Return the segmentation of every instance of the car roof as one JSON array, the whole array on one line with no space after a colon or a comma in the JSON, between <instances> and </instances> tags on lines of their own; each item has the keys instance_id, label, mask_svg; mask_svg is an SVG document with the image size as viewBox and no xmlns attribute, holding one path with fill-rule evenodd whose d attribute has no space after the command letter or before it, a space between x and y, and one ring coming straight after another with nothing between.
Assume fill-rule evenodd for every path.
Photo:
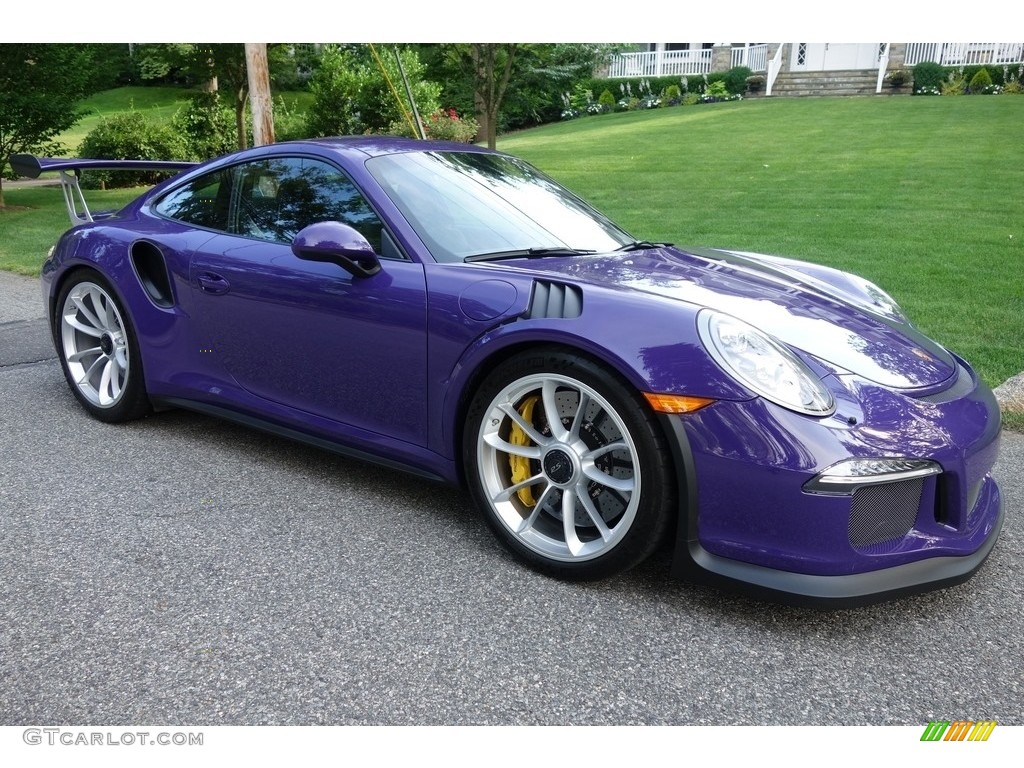
<instances>
[{"instance_id":1,"label":"car roof","mask_svg":"<svg viewBox=\"0 0 1024 768\"><path fill-rule=\"evenodd\" d=\"M433 151L452 151L488 153L488 149L470 144L433 140L421 140L403 137L371 135L307 139L289 142L284 142L267 146L280 149L287 147L313 146L336 151L342 154L361 153L370 157L388 154Z\"/></svg>"}]
</instances>

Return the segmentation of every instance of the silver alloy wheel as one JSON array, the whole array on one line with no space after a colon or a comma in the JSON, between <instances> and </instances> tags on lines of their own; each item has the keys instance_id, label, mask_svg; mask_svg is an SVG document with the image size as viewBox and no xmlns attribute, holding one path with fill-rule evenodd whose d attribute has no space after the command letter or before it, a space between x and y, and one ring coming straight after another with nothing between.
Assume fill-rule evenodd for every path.
<instances>
[{"instance_id":1,"label":"silver alloy wheel","mask_svg":"<svg viewBox=\"0 0 1024 768\"><path fill-rule=\"evenodd\" d=\"M81 394L88 402L100 408L111 408L121 400L127 386L130 369L130 359L124 325L116 304L106 290L93 282L83 281L74 286L67 295L61 310L60 321L62 351L70 377Z\"/></svg>"},{"instance_id":2,"label":"silver alloy wheel","mask_svg":"<svg viewBox=\"0 0 1024 768\"><path fill-rule=\"evenodd\" d=\"M628 533L636 516L641 496L641 476L636 446L621 416L599 392L576 379L550 372L522 377L500 390L484 412L477 444L477 457L482 489L501 523L526 547L544 557L563 562L579 562L594 559L612 550Z\"/></svg>"}]
</instances>

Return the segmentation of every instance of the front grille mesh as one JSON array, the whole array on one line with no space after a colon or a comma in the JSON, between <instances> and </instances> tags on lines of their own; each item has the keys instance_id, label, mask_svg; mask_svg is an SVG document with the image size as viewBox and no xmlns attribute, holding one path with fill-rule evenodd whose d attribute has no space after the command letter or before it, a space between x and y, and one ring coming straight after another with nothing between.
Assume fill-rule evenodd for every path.
<instances>
[{"instance_id":1,"label":"front grille mesh","mask_svg":"<svg viewBox=\"0 0 1024 768\"><path fill-rule=\"evenodd\" d=\"M914 524L920 507L924 480L918 479L866 486L857 489L853 494L849 528L849 539L852 546L858 549L875 550L880 545L900 539L907 534Z\"/></svg>"}]
</instances>

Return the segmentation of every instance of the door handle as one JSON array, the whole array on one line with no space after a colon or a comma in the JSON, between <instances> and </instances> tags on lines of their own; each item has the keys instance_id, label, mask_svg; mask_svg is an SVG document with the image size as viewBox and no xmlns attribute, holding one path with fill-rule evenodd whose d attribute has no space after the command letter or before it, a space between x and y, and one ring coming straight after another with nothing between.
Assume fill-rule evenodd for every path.
<instances>
[{"instance_id":1,"label":"door handle","mask_svg":"<svg viewBox=\"0 0 1024 768\"><path fill-rule=\"evenodd\" d=\"M197 279L201 290L205 293L217 295L226 293L230 289L230 285L228 281L222 277L213 273L206 272L198 275Z\"/></svg>"}]
</instances>

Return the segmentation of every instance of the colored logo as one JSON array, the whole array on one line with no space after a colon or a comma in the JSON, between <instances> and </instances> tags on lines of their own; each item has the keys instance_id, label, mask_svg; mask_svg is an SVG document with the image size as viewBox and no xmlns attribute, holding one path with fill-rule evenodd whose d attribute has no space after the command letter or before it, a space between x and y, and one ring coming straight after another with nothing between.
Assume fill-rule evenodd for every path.
<instances>
[{"instance_id":1,"label":"colored logo","mask_svg":"<svg viewBox=\"0 0 1024 768\"><path fill-rule=\"evenodd\" d=\"M987 741L997 724L993 719L984 721L931 721L926 728L920 740L925 741Z\"/></svg>"}]
</instances>

